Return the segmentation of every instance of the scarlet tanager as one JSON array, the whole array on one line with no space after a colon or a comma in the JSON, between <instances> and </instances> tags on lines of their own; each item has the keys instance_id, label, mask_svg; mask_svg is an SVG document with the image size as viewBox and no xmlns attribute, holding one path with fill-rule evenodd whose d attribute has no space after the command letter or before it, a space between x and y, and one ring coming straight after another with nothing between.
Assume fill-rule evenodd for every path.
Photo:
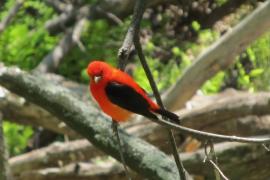
<instances>
[{"instance_id":1,"label":"scarlet tanager","mask_svg":"<svg viewBox=\"0 0 270 180\"><path fill-rule=\"evenodd\" d=\"M126 73L120 70L115 68L104 62L95 60L88 65L87 72L90 78L90 91L102 110L114 120L118 122L122 122L127 120L133 112L151 119L159 119L155 114L159 114L172 120L179 124L179 120L177 115L173 113L166 110L162 109L154 102L150 99L145 91Z\"/></svg>"}]
</instances>

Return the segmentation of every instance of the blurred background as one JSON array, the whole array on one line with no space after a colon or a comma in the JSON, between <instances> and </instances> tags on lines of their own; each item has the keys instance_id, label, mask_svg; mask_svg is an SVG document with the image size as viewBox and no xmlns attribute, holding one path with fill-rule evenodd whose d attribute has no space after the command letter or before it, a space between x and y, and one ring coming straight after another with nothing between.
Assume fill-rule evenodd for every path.
<instances>
[{"instance_id":1,"label":"blurred background","mask_svg":"<svg viewBox=\"0 0 270 180\"><path fill-rule=\"evenodd\" d=\"M116 0L112 1L104 0L100 1L92 0L1 0L0 5L0 61L7 66L16 66L28 72L44 73L57 83L79 92L82 98L88 101L90 97L87 88L89 79L86 72L86 68L89 62L94 59L103 60L115 66L118 62L117 53L122 44L132 17L134 1ZM184 0L172 1L156 0L151 2L143 16L140 34L144 52L161 94L172 86L176 81L191 64L195 58L223 35L247 16L263 2L255 0L194 0L190 1ZM270 91L270 31L255 41L236 57L236 61L228 69L219 72L199 89L197 94L204 97L226 97L231 96L230 92L239 93L256 93L262 91ZM17 114L2 104L7 101L1 93L0 105L4 118L3 127L7 150L10 158L15 157L34 150L45 147L55 142L65 142L79 139L78 134L67 133L48 127L43 127L30 119L40 119L40 111L35 111L31 104ZM151 94L151 89L134 49L133 49L128 61L127 70L144 89ZM193 139L188 141L179 135L179 139L185 152L197 150L203 145ZM236 129L232 134L245 135L253 135L254 131L250 133ZM159 137L154 137L153 145L161 146ZM21 106L21 101L17 97L13 97L16 107ZM199 98L193 102L194 106L207 100ZM109 160L103 157L94 159L96 163ZM220 128L212 128L213 132L226 132ZM252 118L264 118L264 122L269 122L268 116ZM268 130L259 131L255 134L262 134ZM198 175L199 179L204 177ZM166 152L166 148L162 148Z\"/></svg>"}]
</instances>

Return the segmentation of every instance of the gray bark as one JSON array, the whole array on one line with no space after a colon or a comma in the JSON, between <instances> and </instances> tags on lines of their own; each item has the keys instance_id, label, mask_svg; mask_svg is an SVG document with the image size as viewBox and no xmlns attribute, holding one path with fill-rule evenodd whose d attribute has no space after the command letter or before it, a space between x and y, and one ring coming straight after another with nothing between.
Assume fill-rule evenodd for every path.
<instances>
[{"instance_id":1,"label":"gray bark","mask_svg":"<svg viewBox=\"0 0 270 180\"><path fill-rule=\"evenodd\" d=\"M187 100L191 98L196 92L206 81L212 77L218 72L225 69L235 61L235 57L240 53L251 43L264 33L270 29L270 22L268 17L270 17L270 1L266 1L259 6L255 11L250 14L230 31L224 35L205 51L198 56L193 63L184 73L182 77L178 79L175 85L171 87L168 91L164 96L164 102L167 108L174 110L178 109L183 107Z\"/></svg>"},{"instance_id":2,"label":"gray bark","mask_svg":"<svg viewBox=\"0 0 270 180\"><path fill-rule=\"evenodd\" d=\"M219 167L222 171L229 179L250 180L267 180L270 176L270 171L268 170L270 167L269 161L270 159L269 152L260 145L238 143L232 142L218 143L214 146L218 161ZM43 168L45 169L23 171L18 179L19 180L26 180L30 179L40 180L44 180L52 178L55 180L70 179L91 179L116 180L127 179L123 175L124 171L123 167L117 162L110 160L104 160L103 164L97 164L92 162L82 163L73 163L61 167ZM204 149L200 149L190 153L181 153L182 160L186 168L192 175L196 175L198 178L205 179L215 179L212 166L208 163L204 163L203 161L205 157ZM143 179L136 174L132 172L132 179Z\"/></svg>"}]
</instances>

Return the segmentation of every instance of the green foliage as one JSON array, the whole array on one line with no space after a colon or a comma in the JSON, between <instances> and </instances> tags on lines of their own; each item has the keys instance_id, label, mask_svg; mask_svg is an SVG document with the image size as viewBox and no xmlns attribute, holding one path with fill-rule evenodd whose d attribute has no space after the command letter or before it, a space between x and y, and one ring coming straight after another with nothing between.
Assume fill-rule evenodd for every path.
<instances>
[{"instance_id":1,"label":"green foliage","mask_svg":"<svg viewBox=\"0 0 270 180\"><path fill-rule=\"evenodd\" d=\"M201 29L200 25L197 21L193 21L191 25L193 29L197 32L199 32L200 28Z\"/></svg>"},{"instance_id":2,"label":"green foliage","mask_svg":"<svg viewBox=\"0 0 270 180\"><path fill-rule=\"evenodd\" d=\"M270 89L270 82L269 84L270 75L270 32L269 32L260 38L248 48L247 52L248 56L252 62L254 68L249 74L252 79L253 85L254 85L253 89L258 90L264 90L269 91Z\"/></svg>"},{"instance_id":3,"label":"green foliage","mask_svg":"<svg viewBox=\"0 0 270 180\"><path fill-rule=\"evenodd\" d=\"M203 93L207 94L211 94L219 92L222 85L223 85L225 74L222 70L221 72L217 73L214 77L204 83L203 87L201 89Z\"/></svg>"},{"instance_id":4,"label":"green foliage","mask_svg":"<svg viewBox=\"0 0 270 180\"><path fill-rule=\"evenodd\" d=\"M262 90L270 90L269 78L270 78L270 43L270 33L267 33L252 44L252 45L248 47L244 53L243 52L241 56L239 56L235 66L238 73L237 81L238 83L238 88L241 89L248 90L251 92Z\"/></svg>"},{"instance_id":5,"label":"green foliage","mask_svg":"<svg viewBox=\"0 0 270 180\"><path fill-rule=\"evenodd\" d=\"M16 65L24 69L28 70L34 68L49 51L54 47L57 42L58 38L49 36L47 32L44 28L44 24L53 14L52 9L47 7L42 1L28 0L30 1L26 1L14 20L12 24L10 24L0 36L0 59L5 62L6 65ZM8 1L5 6L3 13L0 14L0 19L5 16L9 8L13 5L14 1Z\"/></svg>"},{"instance_id":6,"label":"green foliage","mask_svg":"<svg viewBox=\"0 0 270 180\"><path fill-rule=\"evenodd\" d=\"M14 123L7 122L5 121L3 125L5 139L7 143L8 151L9 149L10 156L14 156L22 153L25 149L27 145L28 139L32 136L33 132L32 128L31 127L18 125Z\"/></svg>"}]
</instances>

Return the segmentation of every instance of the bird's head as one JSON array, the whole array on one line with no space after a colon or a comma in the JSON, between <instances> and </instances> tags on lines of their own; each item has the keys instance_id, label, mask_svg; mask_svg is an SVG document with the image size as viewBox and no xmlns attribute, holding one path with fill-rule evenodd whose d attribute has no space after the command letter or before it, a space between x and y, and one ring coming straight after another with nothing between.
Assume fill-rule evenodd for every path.
<instances>
[{"instance_id":1,"label":"bird's head","mask_svg":"<svg viewBox=\"0 0 270 180\"><path fill-rule=\"evenodd\" d=\"M88 66L87 71L87 72L91 80L91 82L95 83L96 84L100 82L104 79L104 77L109 75L111 71L111 66L104 62L97 60L92 61Z\"/></svg>"}]
</instances>

